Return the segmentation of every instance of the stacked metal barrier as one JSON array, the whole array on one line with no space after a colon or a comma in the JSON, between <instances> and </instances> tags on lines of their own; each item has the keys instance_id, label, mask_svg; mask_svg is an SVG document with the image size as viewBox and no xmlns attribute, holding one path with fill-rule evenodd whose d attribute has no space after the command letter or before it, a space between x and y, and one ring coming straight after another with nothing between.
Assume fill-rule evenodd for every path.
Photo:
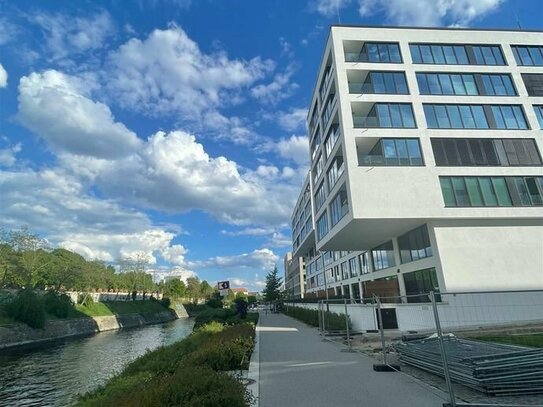
<instances>
[{"instance_id":1,"label":"stacked metal barrier","mask_svg":"<svg viewBox=\"0 0 543 407\"><path fill-rule=\"evenodd\" d=\"M443 337L451 380L488 394L498 396L502 395L537 394L543 393L543 349L532 348L462 339L453 336ZM443 364L437 336L395 345L395 350L399 353L401 361L405 363L438 375L443 376Z\"/></svg>"}]
</instances>

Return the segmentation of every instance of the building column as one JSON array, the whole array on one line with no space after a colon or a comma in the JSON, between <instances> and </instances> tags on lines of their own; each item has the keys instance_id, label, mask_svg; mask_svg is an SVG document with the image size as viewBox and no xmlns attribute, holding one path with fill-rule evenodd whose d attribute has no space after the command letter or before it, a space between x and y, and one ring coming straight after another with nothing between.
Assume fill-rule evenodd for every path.
<instances>
[{"instance_id":1,"label":"building column","mask_svg":"<svg viewBox=\"0 0 543 407\"><path fill-rule=\"evenodd\" d=\"M394 259L396 264L396 269L397 273L396 274L400 291L401 301L403 303L407 302L405 297L406 295L405 285L403 280L403 276L401 273L401 259L399 246L397 237L392 239Z\"/></svg>"}]
</instances>

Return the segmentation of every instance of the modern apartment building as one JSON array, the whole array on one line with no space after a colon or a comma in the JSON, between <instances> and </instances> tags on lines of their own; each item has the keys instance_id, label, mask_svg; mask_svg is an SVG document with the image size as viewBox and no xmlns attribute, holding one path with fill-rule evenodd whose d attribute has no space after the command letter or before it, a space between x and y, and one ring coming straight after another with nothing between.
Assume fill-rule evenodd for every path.
<instances>
[{"instance_id":1,"label":"modern apartment building","mask_svg":"<svg viewBox=\"0 0 543 407\"><path fill-rule=\"evenodd\" d=\"M284 281L286 297L290 299L297 299L304 298L305 290L305 266L304 257L300 256L293 258L292 253L288 252L284 258L284 264L285 274Z\"/></svg>"},{"instance_id":2,"label":"modern apartment building","mask_svg":"<svg viewBox=\"0 0 543 407\"><path fill-rule=\"evenodd\" d=\"M309 149L311 168L293 215L293 257L305 257L307 295L343 294L355 297L377 294L414 296L435 289L444 292L543 288L543 50L543 32L495 30L333 26L330 31L308 115Z\"/></svg>"}]
</instances>

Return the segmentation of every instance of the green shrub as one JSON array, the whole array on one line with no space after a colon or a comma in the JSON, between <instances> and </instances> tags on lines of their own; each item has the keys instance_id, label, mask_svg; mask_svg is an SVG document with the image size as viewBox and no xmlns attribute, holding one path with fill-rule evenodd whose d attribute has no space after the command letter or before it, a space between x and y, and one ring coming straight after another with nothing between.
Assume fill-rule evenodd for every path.
<instances>
[{"instance_id":1,"label":"green shrub","mask_svg":"<svg viewBox=\"0 0 543 407\"><path fill-rule=\"evenodd\" d=\"M223 306L223 301L219 298L210 298L206 303L206 305L212 308L222 308Z\"/></svg>"},{"instance_id":2,"label":"green shrub","mask_svg":"<svg viewBox=\"0 0 543 407\"><path fill-rule=\"evenodd\" d=\"M68 295L59 293L51 290L46 293L43 298L44 302L45 310L48 314L56 316L60 318L67 318L73 308L73 304L70 297Z\"/></svg>"},{"instance_id":3,"label":"green shrub","mask_svg":"<svg viewBox=\"0 0 543 407\"><path fill-rule=\"evenodd\" d=\"M83 306L91 309L95 302L92 296L88 293L80 293L78 296L77 303L83 305Z\"/></svg>"},{"instance_id":4,"label":"green shrub","mask_svg":"<svg viewBox=\"0 0 543 407\"><path fill-rule=\"evenodd\" d=\"M235 315L235 311L231 309L217 308L208 308L203 311L197 314L195 318L195 327L200 327L198 326L204 325L210 322L219 322L226 323L228 319Z\"/></svg>"},{"instance_id":5,"label":"green shrub","mask_svg":"<svg viewBox=\"0 0 543 407\"><path fill-rule=\"evenodd\" d=\"M170 298L166 297L164 297L158 302L165 308L169 308L171 304L171 302Z\"/></svg>"},{"instance_id":6,"label":"green shrub","mask_svg":"<svg viewBox=\"0 0 543 407\"><path fill-rule=\"evenodd\" d=\"M43 328L45 321L45 309L43 300L35 293L30 290L21 290L11 302L7 304L6 309L9 316L17 321L22 322L33 328Z\"/></svg>"},{"instance_id":7,"label":"green shrub","mask_svg":"<svg viewBox=\"0 0 543 407\"><path fill-rule=\"evenodd\" d=\"M317 327L320 326L319 321L319 312L316 310L290 306L285 306L283 309L283 313L299 320L309 325ZM327 311L324 311L324 315L325 325L327 330L346 330L345 314L339 314ZM352 324L350 318L348 318L349 329L352 329Z\"/></svg>"}]
</instances>

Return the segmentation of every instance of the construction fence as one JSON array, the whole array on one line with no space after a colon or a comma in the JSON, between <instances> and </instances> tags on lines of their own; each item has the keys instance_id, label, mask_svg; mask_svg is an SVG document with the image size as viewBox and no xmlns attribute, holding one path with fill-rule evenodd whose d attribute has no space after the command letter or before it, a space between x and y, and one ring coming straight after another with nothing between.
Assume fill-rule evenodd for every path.
<instances>
[{"instance_id":1,"label":"construction fence","mask_svg":"<svg viewBox=\"0 0 543 407\"><path fill-rule=\"evenodd\" d=\"M458 406L506 405L511 406L537 405L543 406L543 290L513 291L438 293L433 292L411 296L375 297L359 299L322 300L312 303L289 303L289 305L317 311L319 331L326 339L344 342L348 350L364 352L376 358L376 366L381 366L382 370L401 370L421 383L441 390L446 396L443 405ZM346 321L342 326L338 326L338 321Z\"/></svg>"}]
</instances>

